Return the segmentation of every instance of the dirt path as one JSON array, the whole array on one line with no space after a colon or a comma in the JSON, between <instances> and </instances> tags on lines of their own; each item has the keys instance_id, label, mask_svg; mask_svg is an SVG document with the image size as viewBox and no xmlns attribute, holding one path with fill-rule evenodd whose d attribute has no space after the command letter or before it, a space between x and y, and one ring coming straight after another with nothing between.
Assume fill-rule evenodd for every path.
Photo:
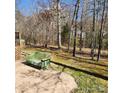
<instances>
[{"instance_id":1,"label":"dirt path","mask_svg":"<svg viewBox=\"0 0 124 93\"><path fill-rule=\"evenodd\" d=\"M28 66L24 64L20 61L18 61L14 64L16 64L16 93L70 93L73 89L77 88L77 84L75 82L74 78L71 76L65 73L64 73L58 74L60 73L52 70L48 70L42 71L44 70L38 70L34 68Z\"/></svg>"}]
</instances>

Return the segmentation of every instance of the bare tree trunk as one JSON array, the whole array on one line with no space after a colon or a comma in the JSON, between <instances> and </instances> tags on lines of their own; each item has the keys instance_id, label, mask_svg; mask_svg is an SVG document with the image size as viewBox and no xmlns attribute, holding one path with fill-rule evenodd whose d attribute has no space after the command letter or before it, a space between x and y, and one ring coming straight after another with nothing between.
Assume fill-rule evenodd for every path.
<instances>
[{"instance_id":1,"label":"bare tree trunk","mask_svg":"<svg viewBox=\"0 0 124 93\"><path fill-rule=\"evenodd\" d=\"M96 8L96 0L94 0L94 5L93 18L93 22L92 33L92 37L91 46L92 50L91 48L91 55L93 61L94 59L94 55L95 43L95 33L96 35L95 30L95 20Z\"/></svg>"},{"instance_id":2,"label":"bare tree trunk","mask_svg":"<svg viewBox=\"0 0 124 93\"><path fill-rule=\"evenodd\" d=\"M71 29L73 25L76 13L77 4L76 3L73 16L71 26L70 24L70 29L68 39L69 37L68 46L68 52L70 50L71 38L71 33L72 33Z\"/></svg>"},{"instance_id":3,"label":"bare tree trunk","mask_svg":"<svg viewBox=\"0 0 124 93\"><path fill-rule=\"evenodd\" d=\"M49 30L48 32L48 26L46 26L46 34L45 39L45 43L44 47L47 48L48 42L48 34Z\"/></svg>"},{"instance_id":4,"label":"bare tree trunk","mask_svg":"<svg viewBox=\"0 0 124 93\"><path fill-rule=\"evenodd\" d=\"M79 44L80 44L79 51L82 51L82 48L84 45L85 44L84 40L83 40L82 35L83 35L83 31L85 29L85 26L83 25L83 23L86 24L87 9L88 10L88 0L85 0L83 1L82 14L81 14L81 18L80 19L81 19L81 23L80 23L80 31L82 32L80 33L80 41ZM84 20L83 20L84 19ZM84 29L83 29L84 28Z\"/></svg>"},{"instance_id":5,"label":"bare tree trunk","mask_svg":"<svg viewBox=\"0 0 124 93\"><path fill-rule=\"evenodd\" d=\"M69 30L68 41L68 52L70 50L71 38L71 27L69 25Z\"/></svg>"},{"instance_id":6,"label":"bare tree trunk","mask_svg":"<svg viewBox=\"0 0 124 93\"><path fill-rule=\"evenodd\" d=\"M77 24L78 14L80 2L80 0L77 0L77 6L76 4L77 8L76 13L75 17L76 15L75 20L75 25L74 38L73 51L73 57L75 57L76 49L76 41L77 29Z\"/></svg>"},{"instance_id":7,"label":"bare tree trunk","mask_svg":"<svg viewBox=\"0 0 124 93\"><path fill-rule=\"evenodd\" d=\"M98 52L97 61L99 61L101 52L102 44L102 38L103 40L102 33L103 28L104 18L105 6L106 0L104 0L104 2L102 14L101 24L99 34L99 43Z\"/></svg>"},{"instance_id":8,"label":"bare tree trunk","mask_svg":"<svg viewBox=\"0 0 124 93\"><path fill-rule=\"evenodd\" d=\"M68 37L68 52L70 50L71 38L71 23L72 22L68 21L69 30ZM71 21L70 15L69 13L69 18Z\"/></svg>"},{"instance_id":9,"label":"bare tree trunk","mask_svg":"<svg viewBox=\"0 0 124 93\"><path fill-rule=\"evenodd\" d=\"M59 50L61 47L61 33L60 20L60 12L59 8L60 4L60 0L57 0L57 32L58 30L57 38L57 42Z\"/></svg>"},{"instance_id":10,"label":"bare tree trunk","mask_svg":"<svg viewBox=\"0 0 124 93\"><path fill-rule=\"evenodd\" d=\"M83 21L82 23L83 19L83 8L82 10L81 18L80 29L81 32L80 33L80 38L79 45L80 43L79 50L80 51L82 51L82 39L83 27Z\"/></svg>"}]
</instances>

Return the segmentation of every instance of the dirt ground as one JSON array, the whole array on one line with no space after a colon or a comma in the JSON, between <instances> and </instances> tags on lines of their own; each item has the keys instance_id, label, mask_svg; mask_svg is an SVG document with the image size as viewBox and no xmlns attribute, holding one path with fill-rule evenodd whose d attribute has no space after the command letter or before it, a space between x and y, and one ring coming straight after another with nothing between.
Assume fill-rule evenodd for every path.
<instances>
[{"instance_id":1,"label":"dirt ground","mask_svg":"<svg viewBox=\"0 0 124 93\"><path fill-rule=\"evenodd\" d=\"M77 88L77 85L73 77L68 74L64 73L62 73L60 74L59 72L51 70L44 70L46 71L36 69L32 67L28 66L23 63L23 61L17 61L15 62L16 68L16 93L70 93L75 89Z\"/></svg>"}]
</instances>

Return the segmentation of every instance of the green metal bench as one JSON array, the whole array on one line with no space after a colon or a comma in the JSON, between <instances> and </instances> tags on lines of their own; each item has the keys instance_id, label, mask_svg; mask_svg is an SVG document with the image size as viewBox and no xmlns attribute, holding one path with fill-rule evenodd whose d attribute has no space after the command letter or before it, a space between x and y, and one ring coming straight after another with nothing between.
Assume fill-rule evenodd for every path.
<instances>
[{"instance_id":1,"label":"green metal bench","mask_svg":"<svg viewBox=\"0 0 124 93\"><path fill-rule=\"evenodd\" d=\"M48 67L50 63L50 57L51 59L50 53L44 52L34 52L28 55L26 55L26 62L29 64L40 67L42 69L48 69Z\"/></svg>"}]
</instances>

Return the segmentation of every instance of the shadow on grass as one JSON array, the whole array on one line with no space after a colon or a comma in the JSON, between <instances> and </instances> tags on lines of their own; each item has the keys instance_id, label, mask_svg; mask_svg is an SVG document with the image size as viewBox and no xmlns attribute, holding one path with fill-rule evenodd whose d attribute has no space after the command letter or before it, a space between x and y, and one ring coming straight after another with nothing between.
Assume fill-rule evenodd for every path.
<instances>
[{"instance_id":1,"label":"shadow on grass","mask_svg":"<svg viewBox=\"0 0 124 93\"><path fill-rule=\"evenodd\" d=\"M91 64L102 66L109 67L105 64L96 63L90 59L88 59L77 57L73 58L75 57L70 57L66 55L62 55L56 54L59 56L64 58L71 59L75 60L79 62ZM92 62L91 63L91 61L92 61Z\"/></svg>"},{"instance_id":2,"label":"shadow on grass","mask_svg":"<svg viewBox=\"0 0 124 93\"><path fill-rule=\"evenodd\" d=\"M82 51L76 51L76 54L83 55L85 55L89 56L90 54L91 53L87 53ZM72 49L68 50L68 49L63 48L61 49L65 52L71 53L72 55L73 51ZM104 58L108 58L108 55L104 54L102 54L101 57ZM94 55L97 56L97 55L98 54Z\"/></svg>"},{"instance_id":3,"label":"shadow on grass","mask_svg":"<svg viewBox=\"0 0 124 93\"><path fill-rule=\"evenodd\" d=\"M52 61L51 60L52 63L63 66L64 68L68 68L72 69L76 71L80 71L85 73L96 77L99 78L106 80L108 80L108 77L94 72L92 72L85 70L74 67L63 64Z\"/></svg>"}]
</instances>

